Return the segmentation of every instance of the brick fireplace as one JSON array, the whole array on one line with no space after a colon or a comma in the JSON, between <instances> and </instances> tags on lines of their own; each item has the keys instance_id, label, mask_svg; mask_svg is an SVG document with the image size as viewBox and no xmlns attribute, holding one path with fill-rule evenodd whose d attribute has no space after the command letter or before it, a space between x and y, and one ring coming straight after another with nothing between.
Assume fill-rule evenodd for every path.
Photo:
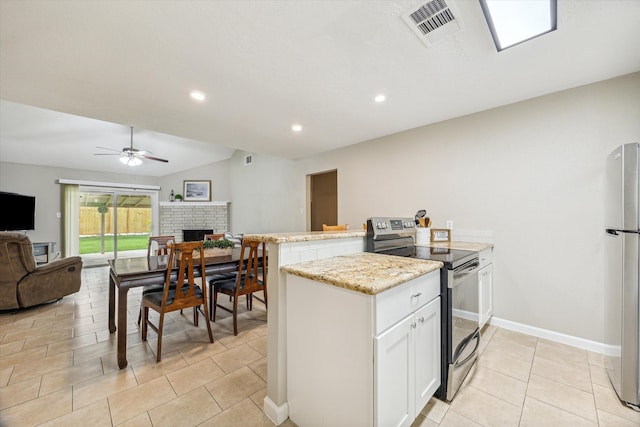
<instances>
[{"instance_id":1,"label":"brick fireplace","mask_svg":"<svg viewBox=\"0 0 640 427\"><path fill-rule=\"evenodd\" d=\"M160 235L171 235L175 236L177 242L183 241L183 230L213 230L214 233L222 233L229 230L229 202L161 202L159 213L159 229Z\"/></svg>"}]
</instances>

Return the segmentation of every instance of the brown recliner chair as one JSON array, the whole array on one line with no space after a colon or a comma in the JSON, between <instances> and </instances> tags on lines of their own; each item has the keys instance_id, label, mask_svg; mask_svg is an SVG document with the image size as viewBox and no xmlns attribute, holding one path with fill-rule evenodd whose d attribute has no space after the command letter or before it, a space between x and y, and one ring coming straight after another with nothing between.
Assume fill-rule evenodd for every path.
<instances>
[{"instance_id":1,"label":"brown recliner chair","mask_svg":"<svg viewBox=\"0 0 640 427\"><path fill-rule=\"evenodd\" d=\"M0 232L0 310L14 309L28 307L60 299L65 296L79 291L81 284L81 277L82 259L78 256L61 259L36 267L32 244L26 234L14 232Z\"/></svg>"}]
</instances>

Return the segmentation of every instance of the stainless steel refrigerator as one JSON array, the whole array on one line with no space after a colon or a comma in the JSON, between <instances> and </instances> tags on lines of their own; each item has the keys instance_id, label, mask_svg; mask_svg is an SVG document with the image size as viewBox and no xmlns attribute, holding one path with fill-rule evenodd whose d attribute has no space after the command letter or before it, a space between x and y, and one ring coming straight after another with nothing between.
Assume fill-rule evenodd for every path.
<instances>
[{"instance_id":1,"label":"stainless steel refrigerator","mask_svg":"<svg viewBox=\"0 0 640 427\"><path fill-rule=\"evenodd\" d=\"M639 302L640 254L639 250L640 236L640 164L639 160L640 150L638 143L621 145L607 157L606 170L605 232L607 267L605 278L606 332L606 343L610 345L606 360L609 377L620 400L636 406L640 404L639 333L640 329Z\"/></svg>"}]
</instances>

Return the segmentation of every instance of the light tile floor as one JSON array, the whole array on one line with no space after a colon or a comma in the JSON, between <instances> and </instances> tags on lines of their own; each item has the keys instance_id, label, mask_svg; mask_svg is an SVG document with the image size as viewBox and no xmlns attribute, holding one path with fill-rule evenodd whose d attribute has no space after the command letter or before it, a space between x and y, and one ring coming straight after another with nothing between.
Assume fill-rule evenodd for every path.
<instances>
[{"instance_id":1,"label":"light tile floor","mask_svg":"<svg viewBox=\"0 0 640 427\"><path fill-rule=\"evenodd\" d=\"M25 426L273 426L261 410L266 390L266 310L256 301L252 313L244 310L240 317L238 337L232 335L231 316L223 311L212 326L216 342L210 345L203 322L196 329L191 322L191 313L171 315L165 327L162 363L155 363L156 340L151 330L149 343L142 343L136 322L140 296L140 290L131 290L129 301L128 368L121 370L117 368L115 338L107 329L108 269L102 268L84 268L81 292L55 303L13 313L0 312L0 427ZM412 426L640 426L640 414L621 405L609 384L601 355L489 326L484 332L481 357L452 404L432 399ZM284 426L295 426L288 420Z\"/></svg>"},{"instance_id":2,"label":"light tile floor","mask_svg":"<svg viewBox=\"0 0 640 427\"><path fill-rule=\"evenodd\" d=\"M429 402L412 427L441 426L445 427L488 426L573 426L595 426L610 427L640 426L640 414L620 403L610 383L604 367L604 359L602 355L577 348L487 325L483 332L480 358L468 375L460 391L450 404L434 399Z\"/></svg>"}]
</instances>

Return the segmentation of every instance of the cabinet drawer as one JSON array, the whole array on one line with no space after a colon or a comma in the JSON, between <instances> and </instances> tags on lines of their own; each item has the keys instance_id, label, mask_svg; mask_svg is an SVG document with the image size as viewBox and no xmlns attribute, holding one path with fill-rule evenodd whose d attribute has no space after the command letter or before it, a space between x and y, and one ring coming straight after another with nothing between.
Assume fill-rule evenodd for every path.
<instances>
[{"instance_id":1,"label":"cabinet drawer","mask_svg":"<svg viewBox=\"0 0 640 427\"><path fill-rule=\"evenodd\" d=\"M418 309L440 295L440 270L434 271L376 295L376 303L374 306L374 334L377 335L400 320Z\"/></svg>"},{"instance_id":2,"label":"cabinet drawer","mask_svg":"<svg viewBox=\"0 0 640 427\"><path fill-rule=\"evenodd\" d=\"M490 264L492 264L493 256L493 250L494 249L490 248L479 252L479 260L480 264L479 267L480 269Z\"/></svg>"}]
</instances>

